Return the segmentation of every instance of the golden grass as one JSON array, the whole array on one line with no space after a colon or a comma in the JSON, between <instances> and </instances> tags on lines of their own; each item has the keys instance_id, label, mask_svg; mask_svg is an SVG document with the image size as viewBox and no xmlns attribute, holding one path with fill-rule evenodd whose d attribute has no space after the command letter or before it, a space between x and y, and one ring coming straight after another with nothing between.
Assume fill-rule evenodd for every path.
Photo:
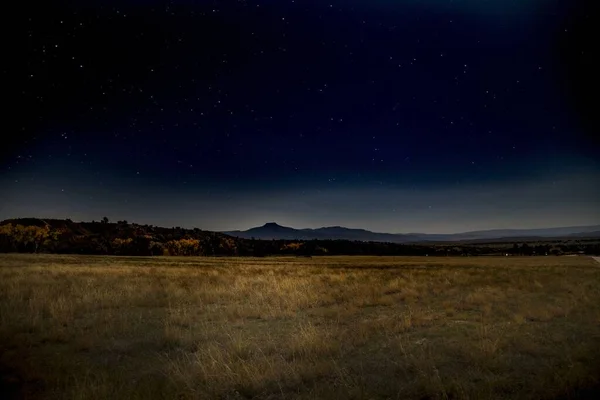
<instances>
[{"instance_id":1,"label":"golden grass","mask_svg":"<svg viewBox=\"0 0 600 400\"><path fill-rule=\"evenodd\" d=\"M93 257L45 255L1 255L0 260L0 373L6 397L39 399L196 399L277 398L310 399L526 399L580 398L598 388L600 371L600 265L585 257L480 258L384 257L242 258L175 258Z\"/></svg>"}]
</instances>

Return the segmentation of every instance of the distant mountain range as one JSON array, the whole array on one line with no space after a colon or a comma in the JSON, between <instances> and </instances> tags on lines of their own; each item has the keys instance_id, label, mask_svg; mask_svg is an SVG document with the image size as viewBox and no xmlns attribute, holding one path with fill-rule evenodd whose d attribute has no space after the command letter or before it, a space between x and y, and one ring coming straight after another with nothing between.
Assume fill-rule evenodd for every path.
<instances>
[{"instance_id":1,"label":"distant mountain range","mask_svg":"<svg viewBox=\"0 0 600 400\"><path fill-rule=\"evenodd\" d=\"M314 239L325 240L347 240L380 242L403 243L438 242L476 241L522 239L541 239L570 237L575 238L589 237L593 238L600 237L600 225L533 229L502 229L475 231L452 234L436 234L414 233L400 234L372 232L364 229L354 229L337 226L314 229L298 229L282 226L272 221L261 226L242 231L221 232L231 236L249 239L253 238L267 240L277 239L296 240L310 240Z\"/></svg>"}]
</instances>

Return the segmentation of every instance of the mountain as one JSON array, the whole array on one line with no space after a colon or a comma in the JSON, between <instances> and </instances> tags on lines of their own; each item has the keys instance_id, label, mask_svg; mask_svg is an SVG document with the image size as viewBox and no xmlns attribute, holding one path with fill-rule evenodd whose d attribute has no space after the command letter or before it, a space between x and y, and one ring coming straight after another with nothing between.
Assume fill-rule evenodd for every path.
<instances>
[{"instance_id":1,"label":"mountain","mask_svg":"<svg viewBox=\"0 0 600 400\"><path fill-rule=\"evenodd\" d=\"M584 238L582 237L589 238L593 238L600 237L600 231L593 231L589 232L582 232L570 234L569 233L568 237L579 238Z\"/></svg>"},{"instance_id":2,"label":"mountain","mask_svg":"<svg viewBox=\"0 0 600 400\"><path fill-rule=\"evenodd\" d=\"M559 237L575 235L581 235L586 236L596 231L600 230L600 225L595 225L593 226L583 226L561 227L549 228L527 229L503 229L476 231L454 234L449 235L456 239L461 240L486 239L491 238L525 237Z\"/></svg>"},{"instance_id":3,"label":"mountain","mask_svg":"<svg viewBox=\"0 0 600 400\"><path fill-rule=\"evenodd\" d=\"M253 238L267 240L277 239L296 240L311 240L316 239L323 240L336 239L366 241L391 242L397 243L410 241L410 235L400 235L385 233L378 233L372 232L362 229L351 229L338 226L313 229L298 229L282 226L274 222L270 222L260 227L256 227L245 231L230 231L222 233L232 236L249 239Z\"/></svg>"},{"instance_id":4,"label":"mountain","mask_svg":"<svg viewBox=\"0 0 600 400\"><path fill-rule=\"evenodd\" d=\"M237 230L238 235L230 235L245 238L262 238L270 240L273 239L296 239L297 234L298 230L292 228L281 226L275 223L267 223L261 227L255 227L243 232Z\"/></svg>"},{"instance_id":5,"label":"mountain","mask_svg":"<svg viewBox=\"0 0 600 400\"><path fill-rule=\"evenodd\" d=\"M354 229L337 226L314 229L298 229L282 226L273 221L262 226L243 231L230 231L222 233L232 236L249 239L253 238L268 240L278 239L295 240L310 240L314 239L327 240L345 240L402 243L435 242L451 242L464 241L495 240L499 239L508 240L517 238L522 239L570 237L600 237L600 225L588 226L560 227L536 229L503 229L474 231L452 234L432 234L418 233L398 234L373 232L362 229Z\"/></svg>"}]
</instances>

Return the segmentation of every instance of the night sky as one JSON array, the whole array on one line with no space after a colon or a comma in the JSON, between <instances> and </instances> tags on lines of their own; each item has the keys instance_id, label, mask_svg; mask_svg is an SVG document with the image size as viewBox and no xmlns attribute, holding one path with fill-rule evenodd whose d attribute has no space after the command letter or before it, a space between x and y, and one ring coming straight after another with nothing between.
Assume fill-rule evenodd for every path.
<instances>
[{"instance_id":1,"label":"night sky","mask_svg":"<svg viewBox=\"0 0 600 400\"><path fill-rule=\"evenodd\" d=\"M598 93L591 83L596 70L592 64L598 49L592 39L596 28L585 2L548 0L411 0L311 1L305 0L193 1L85 1L64 2L28 9L14 34L19 53L2 72L14 94L8 96L9 109L0 158L0 219L15 217L70 218L74 220L125 219L132 222L217 230L245 229L272 221L299 228L337 225L389 232L457 232L477 229L550 227L600 224L600 160L594 104Z\"/></svg>"}]
</instances>

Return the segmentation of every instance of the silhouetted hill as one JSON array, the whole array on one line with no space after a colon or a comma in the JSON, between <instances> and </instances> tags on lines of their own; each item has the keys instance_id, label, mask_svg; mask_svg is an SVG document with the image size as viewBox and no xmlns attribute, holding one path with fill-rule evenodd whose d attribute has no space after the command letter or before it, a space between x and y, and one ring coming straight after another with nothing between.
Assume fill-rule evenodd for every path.
<instances>
[{"instance_id":1,"label":"silhouetted hill","mask_svg":"<svg viewBox=\"0 0 600 400\"><path fill-rule=\"evenodd\" d=\"M348 240L399 243L442 242L451 242L499 239L505 241L521 240L525 238L556 238L569 236L586 237L600 237L600 226L585 226L536 229L502 229L475 231L452 234L430 234L420 233L398 234L372 232L364 229L354 229L337 226L314 229L297 229L290 227L285 227L272 222L259 227L252 228L245 231L231 231L222 233L241 238L251 238L269 240L275 239L298 240Z\"/></svg>"},{"instance_id":2,"label":"silhouetted hill","mask_svg":"<svg viewBox=\"0 0 600 400\"><path fill-rule=\"evenodd\" d=\"M589 232L582 232L570 234L568 235L569 237L586 238L600 238L600 231L593 231Z\"/></svg>"},{"instance_id":3,"label":"silhouetted hill","mask_svg":"<svg viewBox=\"0 0 600 400\"><path fill-rule=\"evenodd\" d=\"M86 235L107 234L112 237L121 237L125 234L148 235L157 235L171 234L174 232L184 233L196 237L202 237L212 233L220 236L224 236L224 234L196 229L186 229L178 227L168 228L149 225L142 225L125 221L111 222L91 221L93 222L75 222L69 219L17 218L19 219L8 219L0 222L0 226L10 223L14 225L35 226L41 227L48 226L53 229L58 230L64 235Z\"/></svg>"},{"instance_id":4,"label":"silhouetted hill","mask_svg":"<svg viewBox=\"0 0 600 400\"><path fill-rule=\"evenodd\" d=\"M517 239L530 237L547 238L572 236L571 235L598 237L598 232L600 229L600 225L594 225L590 226L581 226L561 227L534 229L501 229L474 231L454 234L440 235L429 235L425 234L426 237L435 238L435 240L458 241L484 239Z\"/></svg>"},{"instance_id":5,"label":"silhouetted hill","mask_svg":"<svg viewBox=\"0 0 600 400\"><path fill-rule=\"evenodd\" d=\"M372 232L362 229L354 229L337 226L314 229L296 229L279 225L276 223L272 222L259 227L252 228L245 231L236 231L222 232L226 234L237 237L249 239L253 238L265 240L279 239L294 240L352 240L363 241L386 242L401 243L409 241L411 235L398 235L386 233L378 233Z\"/></svg>"},{"instance_id":6,"label":"silhouetted hill","mask_svg":"<svg viewBox=\"0 0 600 400\"><path fill-rule=\"evenodd\" d=\"M275 223L267 223L261 227L252 228L246 232L249 238L253 237L263 239L296 239L295 235L296 235L297 230L279 225ZM223 233L227 234L226 232Z\"/></svg>"},{"instance_id":7,"label":"silhouetted hill","mask_svg":"<svg viewBox=\"0 0 600 400\"><path fill-rule=\"evenodd\" d=\"M0 227L13 226L12 230L3 230L2 246L8 251L24 251L31 247L29 243L34 243L39 240L38 246L40 250L55 253L151 255L158 255L178 253L184 247L193 247L196 252L209 255L220 254L221 250L229 250L235 240L228 236L217 232L203 231L199 229L186 229L178 227L168 228L130 223L126 221L110 222L75 222L71 220L31 218L7 219L0 223ZM32 227L40 228L32 231Z\"/></svg>"}]
</instances>

